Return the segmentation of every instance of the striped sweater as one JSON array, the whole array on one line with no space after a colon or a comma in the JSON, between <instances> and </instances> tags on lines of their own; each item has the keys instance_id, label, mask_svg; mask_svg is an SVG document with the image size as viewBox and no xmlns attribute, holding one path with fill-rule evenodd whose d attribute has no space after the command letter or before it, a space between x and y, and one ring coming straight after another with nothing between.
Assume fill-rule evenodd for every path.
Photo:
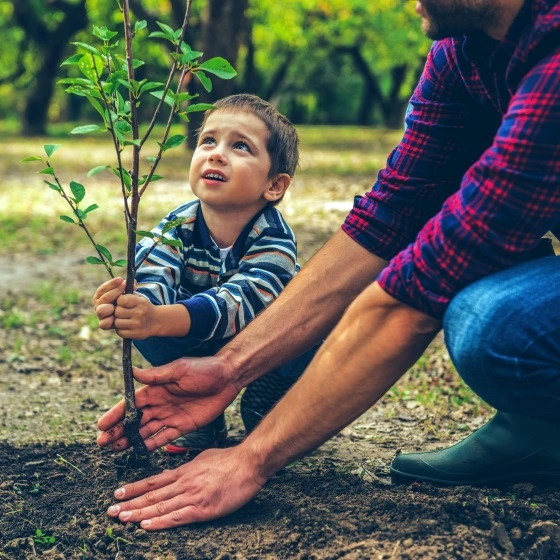
<instances>
[{"instance_id":1,"label":"striped sweater","mask_svg":"<svg viewBox=\"0 0 560 560\"><path fill-rule=\"evenodd\" d=\"M192 325L187 337L203 341L227 339L235 335L276 298L299 269L295 236L277 209L267 206L250 221L239 236L225 259L221 260L219 249L211 238L198 199L182 205L166 216L152 232L156 237L160 237L167 222L180 218L185 220L183 224L169 230L164 236L169 239L178 239L183 243L182 248L159 244L152 252L153 240L145 237L137 246L136 259L137 264L149 253L138 269L136 278L138 283L137 293L146 296L154 305L184 304L189 311Z\"/></svg>"}]
</instances>

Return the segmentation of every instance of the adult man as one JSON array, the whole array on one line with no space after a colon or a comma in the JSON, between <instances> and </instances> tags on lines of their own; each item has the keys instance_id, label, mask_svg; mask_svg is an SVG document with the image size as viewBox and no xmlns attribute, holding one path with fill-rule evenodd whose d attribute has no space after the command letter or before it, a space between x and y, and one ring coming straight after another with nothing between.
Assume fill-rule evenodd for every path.
<instances>
[{"instance_id":1,"label":"adult man","mask_svg":"<svg viewBox=\"0 0 560 560\"><path fill-rule=\"evenodd\" d=\"M368 408L415 362L442 324L452 359L468 384L500 412L487 425L453 448L428 454L403 454L393 462L392 473L397 480L425 479L454 484L560 476L560 304L552 280L560 264L539 238L560 224L560 34L560 2L551 0L425 0L416 4L426 33L436 40L407 114L405 135L368 195L358 198L343 227L305 267L277 301L216 357L195 361L179 361L158 370L137 372L137 380L149 384L138 391L138 404L144 411L142 434L151 450L217 416L244 386L278 364L294 358L330 332L328 338L301 379L242 444L231 449L207 451L185 466L117 490L115 498L129 500L109 508L109 514L154 530L222 516L245 504L278 469L332 436ZM122 403L101 418L99 443L121 449L126 445L120 426Z\"/></svg>"}]
</instances>

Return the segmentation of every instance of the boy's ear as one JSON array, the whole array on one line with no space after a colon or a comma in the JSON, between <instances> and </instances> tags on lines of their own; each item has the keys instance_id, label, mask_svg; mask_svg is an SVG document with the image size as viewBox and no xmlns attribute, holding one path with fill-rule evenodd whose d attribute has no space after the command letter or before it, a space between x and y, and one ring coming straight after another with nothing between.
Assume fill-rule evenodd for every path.
<instances>
[{"instance_id":1,"label":"boy's ear","mask_svg":"<svg viewBox=\"0 0 560 560\"><path fill-rule=\"evenodd\" d=\"M270 180L270 183L264 193L265 199L270 202L275 202L279 200L283 197L291 182L291 177L287 174L283 173L277 175Z\"/></svg>"}]
</instances>

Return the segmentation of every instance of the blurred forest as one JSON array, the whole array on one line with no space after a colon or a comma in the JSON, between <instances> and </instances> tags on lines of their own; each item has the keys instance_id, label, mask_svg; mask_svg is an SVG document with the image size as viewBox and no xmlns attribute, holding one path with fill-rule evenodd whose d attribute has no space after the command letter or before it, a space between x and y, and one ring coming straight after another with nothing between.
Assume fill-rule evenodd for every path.
<instances>
[{"instance_id":1,"label":"blurred forest","mask_svg":"<svg viewBox=\"0 0 560 560\"><path fill-rule=\"evenodd\" d=\"M204 59L219 55L228 59L239 72L233 81L216 80L212 93L207 93L195 82L189 83L189 92L201 94L197 101L210 102L234 92L252 92L272 102L295 123L374 125L400 128L407 101L422 69L429 42L422 34L413 2L397 0L285 0L193 0L186 41L194 49L204 52ZM4 40L0 55L0 119L8 130L30 136L47 134L54 123L85 120L93 110L83 97L66 94L56 80L74 76L77 67L59 65L76 50L71 41L89 41L92 25L104 25L121 33L121 14L116 0L0 0L0 29ZM147 20L149 31L157 30L157 20L179 28L183 19L186 0L129 0L136 19ZM138 57L148 63L138 71L153 80L164 79L171 64L167 46L144 35L137 35L135 50Z\"/></svg>"}]
</instances>

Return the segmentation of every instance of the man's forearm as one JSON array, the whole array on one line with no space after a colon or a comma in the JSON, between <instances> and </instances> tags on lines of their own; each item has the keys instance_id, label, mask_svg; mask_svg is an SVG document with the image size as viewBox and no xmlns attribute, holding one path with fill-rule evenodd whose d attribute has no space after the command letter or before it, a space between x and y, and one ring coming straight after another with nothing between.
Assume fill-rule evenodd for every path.
<instances>
[{"instance_id":1,"label":"man's forearm","mask_svg":"<svg viewBox=\"0 0 560 560\"><path fill-rule=\"evenodd\" d=\"M360 295L331 334L303 376L243 444L253 457L260 473L266 478L293 460L322 443L356 418L377 401L418 358L440 328L439 322L391 298L375 283Z\"/></svg>"},{"instance_id":2,"label":"man's forearm","mask_svg":"<svg viewBox=\"0 0 560 560\"><path fill-rule=\"evenodd\" d=\"M340 230L327 243L303 268L273 304L249 325L218 354L232 364L236 377L235 382L239 390L257 377L296 357L327 336L349 305L366 286L372 283L387 263L362 247Z\"/></svg>"}]
</instances>

